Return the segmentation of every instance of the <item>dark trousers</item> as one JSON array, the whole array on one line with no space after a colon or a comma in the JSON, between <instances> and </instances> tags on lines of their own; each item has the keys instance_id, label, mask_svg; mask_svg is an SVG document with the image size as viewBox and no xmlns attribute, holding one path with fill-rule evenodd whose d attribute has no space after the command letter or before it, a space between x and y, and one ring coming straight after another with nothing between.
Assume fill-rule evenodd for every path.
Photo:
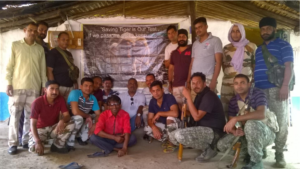
<instances>
[{"instance_id":1,"label":"dark trousers","mask_svg":"<svg viewBox=\"0 0 300 169\"><path fill-rule=\"evenodd\" d=\"M118 148L121 149L123 147L123 143L118 144L115 140L113 140L105 138L100 137L94 134L90 137L90 139L91 143L103 150L104 150L106 154L108 154L112 152L114 148ZM137 141L136 137L132 134L131 134L129 139L128 146L129 148L137 143Z\"/></svg>"}]
</instances>

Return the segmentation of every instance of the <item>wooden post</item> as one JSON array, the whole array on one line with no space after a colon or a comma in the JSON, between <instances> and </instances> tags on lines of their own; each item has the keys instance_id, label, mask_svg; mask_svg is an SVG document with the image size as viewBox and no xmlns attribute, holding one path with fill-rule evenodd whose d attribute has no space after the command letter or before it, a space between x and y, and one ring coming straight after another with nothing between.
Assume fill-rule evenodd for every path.
<instances>
[{"instance_id":1,"label":"wooden post","mask_svg":"<svg viewBox=\"0 0 300 169\"><path fill-rule=\"evenodd\" d=\"M196 18L196 11L197 5L196 7L196 2L193 0L194 1L189 1L188 7L188 11L190 16L191 24L191 28L192 40L192 44L196 39L196 35L193 23Z\"/></svg>"}]
</instances>

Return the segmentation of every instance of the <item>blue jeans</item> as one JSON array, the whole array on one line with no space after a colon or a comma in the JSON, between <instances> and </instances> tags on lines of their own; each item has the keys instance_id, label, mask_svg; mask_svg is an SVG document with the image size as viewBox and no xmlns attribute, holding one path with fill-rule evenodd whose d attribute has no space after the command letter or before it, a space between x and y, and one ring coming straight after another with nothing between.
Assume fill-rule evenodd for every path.
<instances>
[{"instance_id":1,"label":"blue jeans","mask_svg":"<svg viewBox=\"0 0 300 169\"><path fill-rule=\"evenodd\" d=\"M90 142L99 148L105 151L105 154L108 154L113 151L114 148L118 148L121 149L123 147L123 143L118 144L115 140L107 139L108 138L103 138L94 134L90 137ZM128 146L129 148L137 143L137 140L135 136L131 134L129 139Z\"/></svg>"},{"instance_id":2,"label":"blue jeans","mask_svg":"<svg viewBox=\"0 0 300 169\"><path fill-rule=\"evenodd\" d=\"M136 118L136 115L134 116L130 119L131 132L133 132L136 128L135 122Z\"/></svg>"}]
</instances>

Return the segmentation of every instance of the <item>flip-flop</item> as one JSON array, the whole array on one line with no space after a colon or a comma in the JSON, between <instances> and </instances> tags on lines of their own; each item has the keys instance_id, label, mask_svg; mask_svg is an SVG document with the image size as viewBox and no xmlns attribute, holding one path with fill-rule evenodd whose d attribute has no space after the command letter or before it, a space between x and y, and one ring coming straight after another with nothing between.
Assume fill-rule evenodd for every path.
<instances>
[{"instance_id":1,"label":"flip-flop","mask_svg":"<svg viewBox=\"0 0 300 169\"><path fill-rule=\"evenodd\" d=\"M77 164L79 163L73 162L70 163L66 165L62 165L58 167L61 169L80 169L84 166Z\"/></svg>"},{"instance_id":2,"label":"flip-flop","mask_svg":"<svg viewBox=\"0 0 300 169\"><path fill-rule=\"evenodd\" d=\"M163 151L165 153L171 153L178 149L178 146L174 146L169 144Z\"/></svg>"},{"instance_id":3,"label":"flip-flop","mask_svg":"<svg viewBox=\"0 0 300 169\"><path fill-rule=\"evenodd\" d=\"M109 155L104 153L106 152L96 152L96 153L89 155L87 155L88 158L92 158L101 157L105 157Z\"/></svg>"}]
</instances>

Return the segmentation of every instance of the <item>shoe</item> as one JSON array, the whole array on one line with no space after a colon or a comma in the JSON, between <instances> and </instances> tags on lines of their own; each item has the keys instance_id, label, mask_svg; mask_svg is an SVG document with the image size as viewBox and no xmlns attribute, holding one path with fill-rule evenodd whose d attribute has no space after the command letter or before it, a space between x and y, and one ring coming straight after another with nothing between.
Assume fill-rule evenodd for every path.
<instances>
[{"instance_id":1,"label":"shoe","mask_svg":"<svg viewBox=\"0 0 300 169\"><path fill-rule=\"evenodd\" d=\"M29 148L28 144L24 144L23 146L22 144L23 149L29 149Z\"/></svg>"},{"instance_id":2,"label":"shoe","mask_svg":"<svg viewBox=\"0 0 300 169\"><path fill-rule=\"evenodd\" d=\"M76 139L80 146L81 145L87 145L88 144L87 141L83 142L85 141L81 141L83 140L79 137L77 138Z\"/></svg>"},{"instance_id":3,"label":"shoe","mask_svg":"<svg viewBox=\"0 0 300 169\"><path fill-rule=\"evenodd\" d=\"M74 146L72 146L66 145L66 147L70 152L71 150L75 151L75 150Z\"/></svg>"},{"instance_id":4,"label":"shoe","mask_svg":"<svg viewBox=\"0 0 300 169\"><path fill-rule=\"evenodd\" d=\"M200 155L199 158L197 156L196 161L197 161L201 163L206 162L215 157L218 153L217 151L212 149L209 147L205 150L205 152Z\"/></svg>"},{"instance_id":5,"label":"shoe","mask_svg":"<svg viewBox=\"0 0 300 169\"><path fill-rule=\"evenodd\" d=\"M256 163L251 161L245 166L241 168L244 169L263 169L263 166L262 161Z\"/></svg>"},{"instance_id":6,"label":"shoe","mask_svg":"<svg viewBox=\"0 0 300 169\"><path fill-rule=\"evenodd\" d=\"M263 149L263 154L262 159L266 159L268 155L267 154L267 150L265 149Z\"/></svg>"},{"instance_id":7,"label":"shoe","mask_svg":"<svg viewBox=\"0 0 300 169\"><path fill-rule=\"evenodd\" d=\"M69 152L69 149L67 147L59 148L54 145L55 144L52 144L50 150L52 151L50 152L55 152L64 154Z\"/></svg>"},{"instance_id":8,"label":"shoe","mask_svg":"<svg viewBox=\"0 0 300 169\"><path fill-rule=\"evenodd\" d=\"M286 162L284 158L284 154L282 153L277 153L276 151L275 156L276 163L272 166L275 168L285 168L286 164Z\"/></svg>"},{"instance_id":9,"label":"shoe","mask_svg":"<svg viewBox=\"0 0 300 169\"><path fill-rule=\"evenodd\" d=\"M8 149L8 153L11 155L13 155L17 153L17 146L12 146Z\"/></svg>"}]
</instances>

